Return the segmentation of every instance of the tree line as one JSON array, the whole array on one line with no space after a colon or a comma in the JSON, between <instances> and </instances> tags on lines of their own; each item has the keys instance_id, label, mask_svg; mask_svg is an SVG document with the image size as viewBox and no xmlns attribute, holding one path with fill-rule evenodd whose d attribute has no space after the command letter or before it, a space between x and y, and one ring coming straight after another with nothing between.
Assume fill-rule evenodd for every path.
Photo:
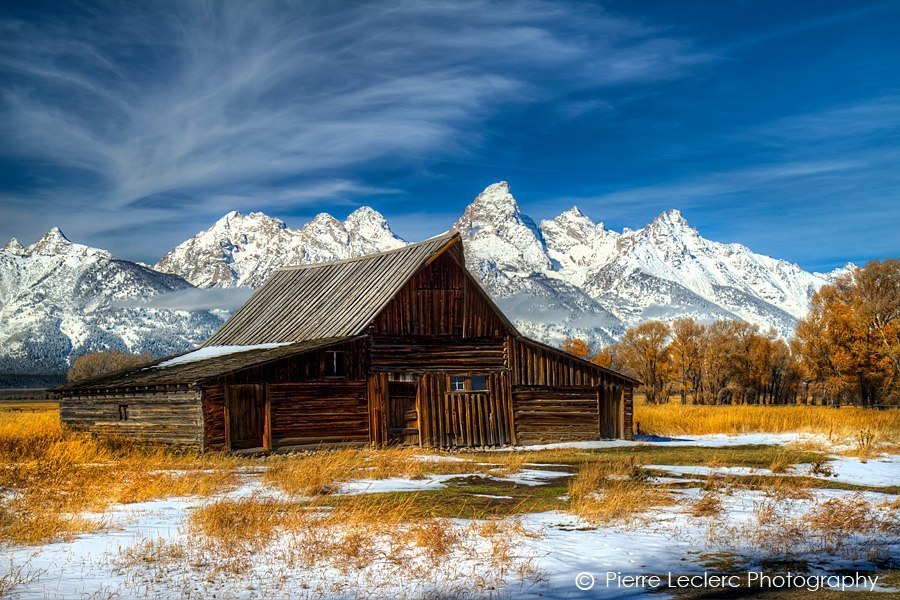
<instances>
[{"instance_id":1,"label":"tree line","mask_svg":"<svg viewBox=\"0 0 900 600\"><path fill-rule=\"evenodd\" d=\"M582 339L565 340L564 349L601 365L625 372L644 382L637 392L645 394L648 403L667 402L670 396L677 395L684 404L690 399L696 404L857 404L865 406L900 404L900 259L875 261L840 277L813 294L809 315L799 323L791 340L779 339L774 331L761 331L758 326L730 319L701 324L692 318L680 318L668 323L650 320L628 330L618 342L594 352Z\"/></svg>"}]
</instances>

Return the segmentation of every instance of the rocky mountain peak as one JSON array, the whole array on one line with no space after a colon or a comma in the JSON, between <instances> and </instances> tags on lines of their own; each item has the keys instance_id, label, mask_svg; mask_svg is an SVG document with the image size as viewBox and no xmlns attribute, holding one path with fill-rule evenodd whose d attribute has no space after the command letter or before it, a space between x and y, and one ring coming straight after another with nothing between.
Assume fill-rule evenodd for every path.
<instances>
[{"instance_id":1,"label":"rocky mountain peak","mask_svg":"<svg viewBox=\"0 0 900 600\"><path fill-rule=\"evenodd\" d=\"M350 238L351 253L355 255L367 254L383 250L396 248L405 245L405 241L400 238L392 231L386 218L379 212L367 206L363 206L355 210L345 219L343 226Z\"/></svg>"},{"instance_id":2,"label":"rocky mountain peak","mask_svg":"<svg viewBox=\"0 0 900 600\"><path fill-rule=\"evenodd\" d=\"M487 261L505 269L527 273L550 269L552 264L540 230L531 218L521 212L518 203L510 191L509 184L504 181L487 186L467 208L451 229L460 233L467 245L467 259Z\"/></svg>"},{"instance_id":3,"label":"rocky mountain peak","mask_svg":"<svg viewBox=\"0 0 900 600\"><path fill-rule=\"evenodd\" d=\"M614 247L617 233L605 230L603 223L595 224L593 220L581 211L577 206L573 207L550 220L543 220L540 226L551 257L560 263L563 268L570 267L584 268L597 267L606 262Z\"/></svg>"},{"instance_id":4,"label":"rocky mountain peak","mask_svg":"<svg viewBox=\"0 0 900 600\"><path fill-rule=\"evenodd\" d=\"M683 230L694 231L679 209L670 209L657 216L650 224L651 227L655 226L659 228L666 228L672 230Z\"/></svg>"},{"instance_id":5,"label":"rocky mountain peak","mask_svg":"<svg viewBox=\"0 0 900 600\"><path fill-rule=\"evenodd\" d=\"M466 209L460 221L468 220L473 223L486 220L514 219L515 221L522 222L523 216L517 201L510 191L509 183L502 181L486 187L473 201Z\"/></svg>"},{"instance_id":6,"label":"rocky mountain peak","mask_svg":"<svg viewBox=\"0 0 900 600\"><path fill-rule=\"evenodd\" d=\"M26 251L25 247L13 236L3 247L0 252L4 252L9 254L20 255L24 255Z\"/></svg>"},{"instance_id":7,"label":"rocky mountain peak","mask_svg":"<svg viewBox=\"0 0 900 600\"><path fill-rule=\"evenodd\" d=\"M107 251L71 242L63 233L59 227L54 226L47 233L34 243L25 248L23 254L31 256L50 256L73 255L85 256L90 255L95 255L107 257L111 257L111 254Z\"/></svg>"}]
</instances>

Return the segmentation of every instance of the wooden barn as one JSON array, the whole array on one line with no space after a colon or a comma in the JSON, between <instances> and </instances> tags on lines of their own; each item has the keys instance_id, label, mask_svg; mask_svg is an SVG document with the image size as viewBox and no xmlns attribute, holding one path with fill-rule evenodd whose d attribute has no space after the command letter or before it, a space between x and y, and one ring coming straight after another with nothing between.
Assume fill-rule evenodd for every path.
<instances>
[{"instance_id":1,"label":"wooden barn","mask_svg":"<svg viewBox=\"0 0 900 600\"><path fill-rule=\"evenodd\" d=\"M636 380L520 335L466 269L460 236L448 234L395 250L348 260L279 269L199 350L59 389L61 418L69 427L107 434L128 435L145 441L189 445L207 449L270 451L278 449L354 444L406 444L445 448L515 445L632 436L632 393Z\"/></svg>"}]
</instances>

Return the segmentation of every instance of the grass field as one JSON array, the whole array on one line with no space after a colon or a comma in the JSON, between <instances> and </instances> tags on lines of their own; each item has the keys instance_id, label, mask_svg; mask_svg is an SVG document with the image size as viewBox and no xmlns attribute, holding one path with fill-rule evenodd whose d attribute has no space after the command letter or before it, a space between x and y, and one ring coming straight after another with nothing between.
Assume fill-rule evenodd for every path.
<instances>
[{"instance_id":1,"label":"grass field","mask_svg":"<svg viewBox=\"0 0 900 600\"><path fill-rule=\"evenodd\" d=\"M636 414L644 430L660 435L804 432L817 435L796 444L721 442L606 444L541 450L439 453L413 448L327 450L261 458L137 446L125 440L101 439L63 429L53 403L3 403L0 407L0 544L11 559L5 571L0 566L0 595L119 597L167 595L241 597L300 595L310 597L352 596L534 597L573 592L572 579L577 571L601 572L605 565L646 572L798 567L812 563L839 571L854 568L896 579L900 533L898 482L890 476L900 464L892 456L900 427L897 412L815 407L724 407L638 406ZM846 445L848 457L832 454L839 443ZM66 547L67 564L52 553ZM797 597L784 590L771 597ZM699 598L703 591L678 591Z\"/></svg>"},{"instance_id":2,"label":"grass field","mask_svg":"<svg viewBox=\"0 0 900 600\"><path fill-rule=\"evenodd\" d=\"M762 406L748 405L730 406L682 405L676 402L657 405L650 405L638 402L635 407L634 421L640 424L641 431L658 435L702 434L781 433L789 432L814 433L837 439L857 436L860 432L870 431L887 442L895 443L900 429L900 410L875 410L852 407L835 408L820 406Z\"/></svg>"}]
</instances>

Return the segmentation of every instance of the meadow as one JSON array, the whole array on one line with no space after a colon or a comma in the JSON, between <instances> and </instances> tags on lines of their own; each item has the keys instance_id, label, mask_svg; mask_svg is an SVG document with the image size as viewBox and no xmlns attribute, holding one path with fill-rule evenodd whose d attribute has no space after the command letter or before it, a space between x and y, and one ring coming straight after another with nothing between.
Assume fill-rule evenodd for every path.
<instances>
[{"instance_id":1,"label":"meadow","mask_svg":"<svg viewBox=\"0 0 900 600\"><path fill-rule=\"evenodd\" d=\"M795 407L640 405L634 418L649 435L634 442L604 441L498 451L433 452L418 448L355 448L255 457L141 446L119 439L102 439L64 429L53 403L5 403L0 406L0 544L8 561L0 564L0 595L62 597L545 597L575 594L574 576L582 571L601 577L609 568L632 573L744 572L748 569L841 572L857 570L880 578L880 590L896 586L900 537L900 462L897 455L900 411ZM792 597L800 591L774 591L772 597ZM686 596L697 591L671 590Z\"/></svg>"}]
</instances>

